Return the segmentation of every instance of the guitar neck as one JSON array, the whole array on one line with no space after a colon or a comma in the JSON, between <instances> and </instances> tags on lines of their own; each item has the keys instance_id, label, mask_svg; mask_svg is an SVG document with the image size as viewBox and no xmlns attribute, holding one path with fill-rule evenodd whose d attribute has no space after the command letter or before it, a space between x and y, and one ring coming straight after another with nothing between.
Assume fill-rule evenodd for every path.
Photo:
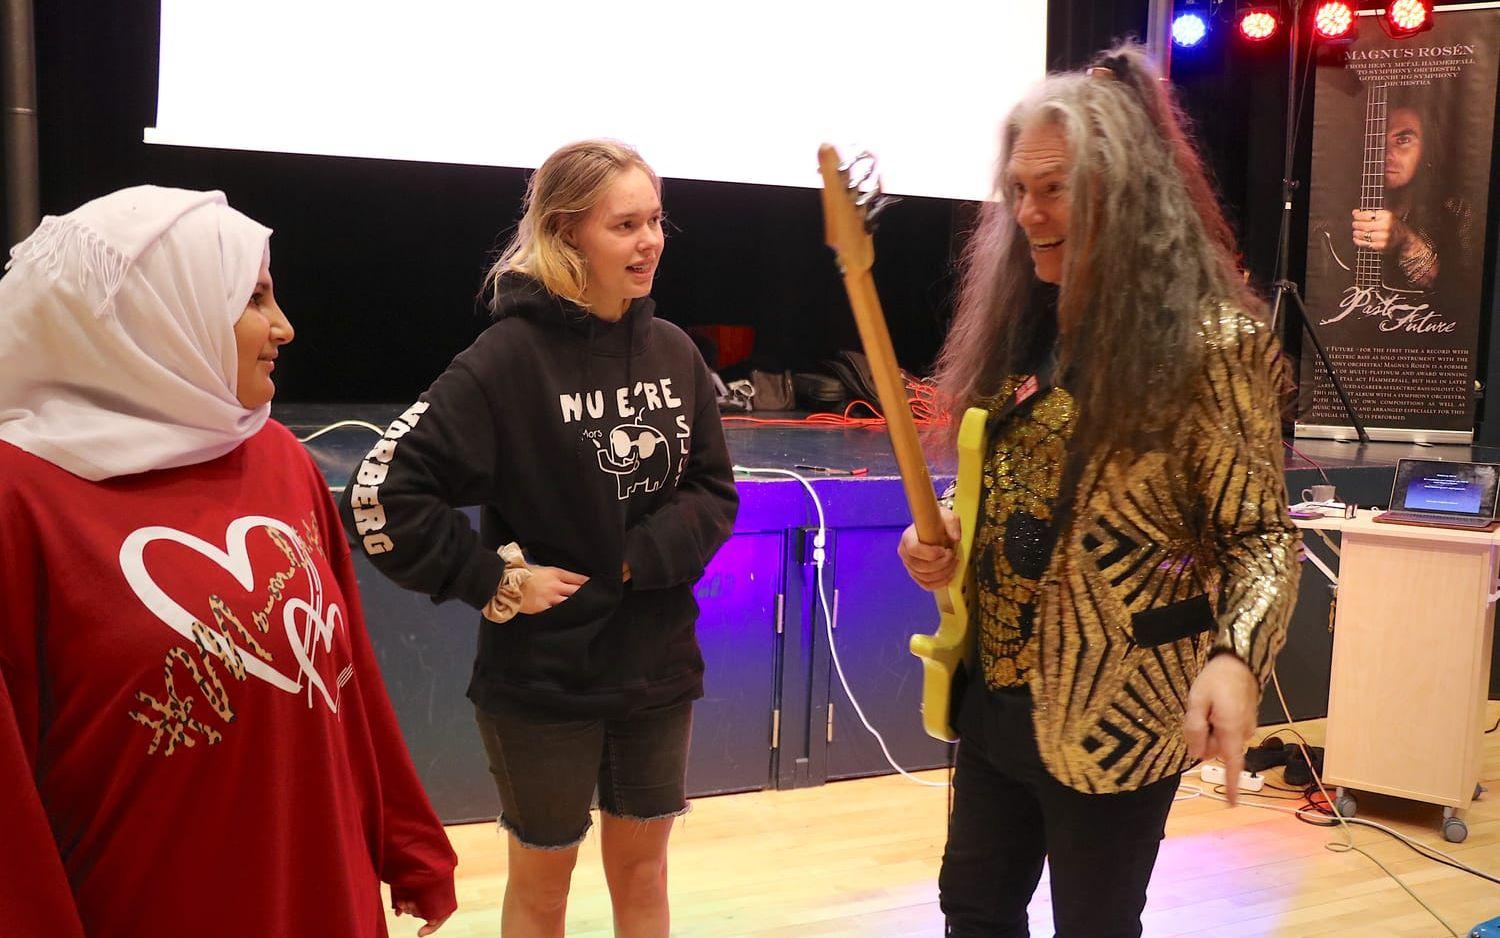
<instances>
[{"instance_id":1,"label":"guitar neck","mask_svg":"<svg viewBox=\"0 0 1500 938\"><path fill-rule=\"evenodd\" d=\"M942 524L934 489L908 402L904 380L897 364L889 333L871 274L868 270L850 271L846 269L844 278L860 337L872 370L880 405L886 421L908 504L911 510L919 539L927 544L945 544L948 539Z\"/></svg>"},{"instance_id":2,"label":"guitar neck","mask_svg":"<svg viewBox=\"0 0 1500 938\"><path fill-rule=\"evenodd\" d=\"M874 176L874 185L865 191L859 186L873 177L873 159L866 153L844 166L835 147L824 143L819 149L819 167L824 183L822 195L827 243L836 251L861 341L871 368L881 411L884 415L904 489L920 540L929 544L944 544L948 542L902 379L871 273L875 254L870 224L879 207L879 178ZM864 177L851 183L850 170L863 160L869 161Z\"/></svg>"},{"instance_id":3,"label":"guitar neck","mask_svg":"<svg viewBox=\"0 0 1500 938\"><path fill-rule=\"evenodd\" d=\"M1364 151L1359 208L1360 212L1384 210L1385 206L1384 192L1385 164L1387 140L1387 84L1371 84L1368 91L1365 124ZM1356 248L1355 279L1357 287L1379 287L1382 283L1382 256L1379 252L1366 248Z\"/></svg>"}]
</instances>

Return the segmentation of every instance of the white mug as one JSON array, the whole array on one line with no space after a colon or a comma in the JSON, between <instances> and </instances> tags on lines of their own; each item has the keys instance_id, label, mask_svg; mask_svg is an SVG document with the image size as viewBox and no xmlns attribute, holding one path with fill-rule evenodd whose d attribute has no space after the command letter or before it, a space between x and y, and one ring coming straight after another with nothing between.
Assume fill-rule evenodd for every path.
<instances>
[{"instance_id":1,"label":"white mug","mask_svg":"<svg viewBox=\"0 0 1500 938\"><path fill-rule=\"evenodd\" d=\"M1301 493L1301 501L1306 502L1329 502L1336 499L1336 488L1331 484L1320 484L1303 489Z\"/></svg>"}]
</instances>

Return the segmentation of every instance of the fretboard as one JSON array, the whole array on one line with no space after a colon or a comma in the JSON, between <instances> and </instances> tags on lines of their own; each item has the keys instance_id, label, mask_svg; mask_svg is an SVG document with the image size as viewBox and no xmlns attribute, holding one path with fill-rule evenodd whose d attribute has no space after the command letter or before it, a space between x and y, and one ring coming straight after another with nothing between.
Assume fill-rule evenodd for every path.
<instances>
[{"instance_id":1,"label":"fretboard","mask_svg":"<svg viewBox=\"0 0 1500 938\"><path fill-rule=\"evenodd\" d=\"M1387 137L1387 85L1383 83L1369 85L1365 123L1364 153L1359 208L1360 212L1384 210L1384 184ZM1357 246L1355 273L1356 287L1378 287L1382 285L1381 252Z\"/></svg>"}]
</instances>

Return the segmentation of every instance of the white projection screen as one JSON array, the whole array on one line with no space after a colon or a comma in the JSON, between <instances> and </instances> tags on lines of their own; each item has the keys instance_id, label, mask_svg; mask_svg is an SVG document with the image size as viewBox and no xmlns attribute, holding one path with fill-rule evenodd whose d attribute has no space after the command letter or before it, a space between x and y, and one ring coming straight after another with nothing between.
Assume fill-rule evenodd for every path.
<instances>
[{"instance_id":1,"label":"white projection screen","mask_svg":"<svg viewBox=\"0 0 1500 938\"><path fill-rule=\"evenodd\" d=\"M877 153L887 192L974 200L989 196L1001 116L1045 70L1046 0L940 0L840 3L817 0L639 0L629 3L582 0L373 0L162 0L158 125L144 132L148 143L200 147L530 168L564 142L598 135L629 141L666 177L816 188L816 148L821 141Z\"/></svg>"}]
</instances>

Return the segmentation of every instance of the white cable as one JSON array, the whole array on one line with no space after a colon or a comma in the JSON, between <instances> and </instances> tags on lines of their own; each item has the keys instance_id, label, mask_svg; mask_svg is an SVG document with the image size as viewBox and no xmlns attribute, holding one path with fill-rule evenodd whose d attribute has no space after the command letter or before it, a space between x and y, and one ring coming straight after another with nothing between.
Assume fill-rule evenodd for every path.
<instances>
[{"instance_id":1,"label":"white cable","mask_svg":"<svg viewBox=\"0 0 1500 938\"><path fill-rule=\"evenodd\" d=\"M1439 858L1464 872L1493 883L1500 884L1500 878L1462 862L1451 855L1428 844L1410 837L1388 826L1366 819L1356 817L1343 819L1346 823L1369 827L1383 832L1405 843L1419 853L1430 859ZM1312 817L1320 816L1321 812L1308 809L1297 809Z\"/></svg>"},{"instance_id":2,"label":"white cable","mask_svg":"<svg viewBox=\"0 0 1500 938\"><path fill-rule=\"evenodd\" d=\"M1452 856L1422 841L1417 840L1383 824L1359 817L1346 817L1342 820L1348 824L1369 827L1387 834L1403 842L1430 860L1435 855L1463 871L1500 885L1500 878L1466 864ZM1286 813L1312 820L1327 822L1334 817L1316 808L1294 808L1242 800L1246 798L1258 798L1274 800L1297 800L1251 792L1241 792L1237 803L1249 807ZM1214 791L1184 784L1182 790L1189 792L1192 797L1203 797L1228 803L1227 796Z\"/></svg>"},{"instance_id":3,"label":"white cable","mask_svg":"<svg viewBox=\"0 0 1500 938\"><path fill-rule=\"evenodd\" d=\"M1422 857L1428 859L1440 858L1462 871L1500 885L1500 878L1466 864L1449 854L1382 824L1358 817L1343 817L1342 823L1367 827L1383 832L1413 848ZM1275 800L1294 800L1277 798L1256 793L1242 792L1236 805L1289 814L1314 821L1329 822L1334 816L1315 808L1294 808L1243 800L1247 798L1271 798ZM1203 797L1228 804L1227 797L1215 791L1204 790L1195 786L1184 785L1182 790L1189 792L1189 797ZM1347 846L1334 841L1325 846L1343 848L1334 852L1346 852Z\"/></svg>"},{"instance_id":4,"label":"white cable","mask_svg":"<svg viewBox=\"0 0 1500 938\"><path fill-rule=\"evenodd\" d=\"M750 474L770 474L786 476L797 480L809 494L818 515L818 529L814 539L813 555L819 600L823 612L829 649L842 688L864 727L877 741L888 764L902 776L917 784L930 787L947 788L949 783L931 781L919 778L898 764L891 753L881 733L871 724L849 685L839 657L833 630L831 613L824 586L823 568L826 557L826 520L821 502L815 490L807 478L791 470L734 466L732 471Z\"/></svg>"},{"instance_id":5,"label":"white cable","mask_svg":"<svg viewBox=\"0 0 1500 938\"><path fill-rule=\"evenodd\" d=\"M1313 780L1329 807L1344 836L1343 844L1335 841L1325 844L1325 848L1335 852L1357 852L1364 856L1378 867L1431 915L1454 938L1458 938L1459 934L1433 907L1424 900L1399 876L1373 855L1355 843L1350 823L1376 826L1356 818L1347 818L1341 814L1335 800L1329 796L1318 771L1311 771ZM1289 727L1296 725L1279 684L1279 678L1273 665L1271 673L1272 682ZM1299 732L1294 729L1287 729L1295 738L1309 768L1314 769L1314 764L1309 752L1309 745ZM1305 809L1296 809L1291 812L1301 817ZM1320 812L1310 812L1326 819L1327 815ZM1488 880L1494 878L1479 874Z\"/></svg>"},{"instance_id":6,"label":"white cable","mask_svg":"<svg viewBox=\"0 0 1500 938\"><path fill-rule=\"evenodd\" d=\"M306 443L333 430L345 427L359 427L373 431L378 435L382 435L387 431L383 428L365 421L349 419L336 422L313 432L307 436L297 438L299 442Z\"/></svg>"}]
</instances>

